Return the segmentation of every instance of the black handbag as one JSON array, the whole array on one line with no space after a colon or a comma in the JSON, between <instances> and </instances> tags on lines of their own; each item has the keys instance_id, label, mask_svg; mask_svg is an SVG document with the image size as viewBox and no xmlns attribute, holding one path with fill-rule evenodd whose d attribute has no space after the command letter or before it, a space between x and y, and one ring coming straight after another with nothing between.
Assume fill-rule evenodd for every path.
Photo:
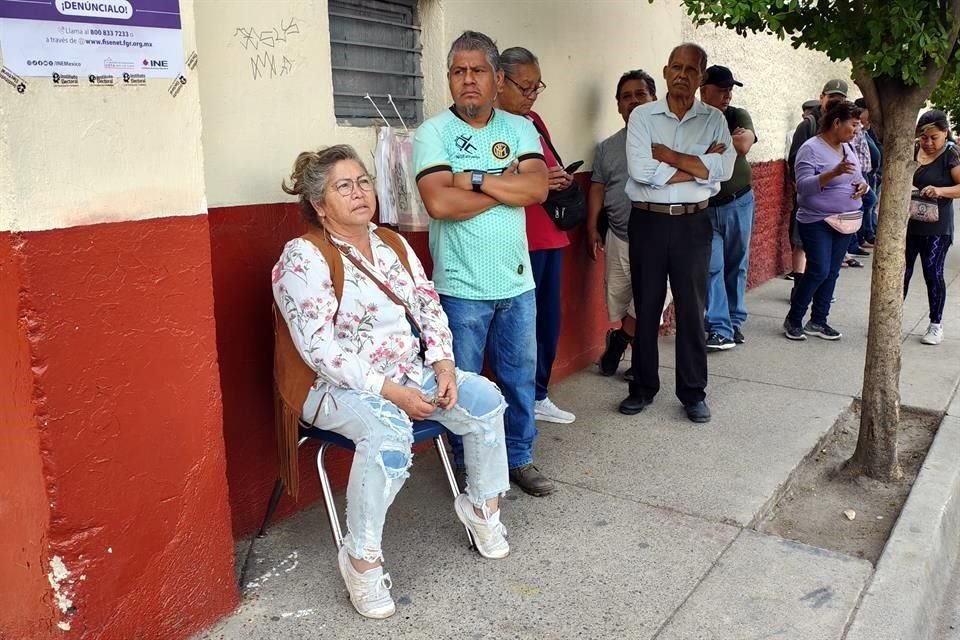
<instances>
[{"instance_id":1,"label":"black handbag","mask_svg":"<svg viewBox=\"0 0 960 640\"><path fill-rule=\"evenodd\" d=\"M584 222L587 217L587 209L586 196L578 184L574 181L565 189L561 191L550 190L546 200L542 205L558 229L565 231L571 230ZM533 121L535 127L549 147L560 165L563 166L562 160L553 145L548 135Z\"/></svg>"}]
</instances>

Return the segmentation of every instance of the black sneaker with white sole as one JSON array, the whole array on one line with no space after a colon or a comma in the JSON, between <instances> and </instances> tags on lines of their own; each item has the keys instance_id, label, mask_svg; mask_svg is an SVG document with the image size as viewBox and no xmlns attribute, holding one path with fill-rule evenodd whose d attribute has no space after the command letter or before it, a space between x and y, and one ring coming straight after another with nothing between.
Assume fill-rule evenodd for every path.
<instances>
[{"instance_id":1,"label":"black sneaker with white sole","mask_svg":"<svg viewBox=\"0 0 960 640\"><path fill-rule=\"evenodd\" d=\"M806 340L806 336L802 327L799 323L794 323L788 318L786 318L783 323L783 327L785 335L788 339L800 341Z\"/></svg>"},{"instance_id":2,"label":"black sneaker with white sole","mask_svg":"<svg viewBox=\"0 0 960 640\"><path fill-rule=\"evenodd\" d=\"M745 344L745 338L740 328L738 327L734 327L733 335L733 339L736 344Z\"/></svg>"},{"instance_id":3,"label":"black sneaker with white sole","mask_svg":"<svg viewBox=\"0 0 960 640\"><path fill-rule=\"evenodd\" d=\"M825 323L819 324L809 320L803 328L803 332L807 335L814 336L827 340L839 340L843 335Z\"/></svg>"},{"instance_id":4,"label":"black sneaker with white sole","mask_svg":"<svg viewBox=\"0 0 960 640\"><path fill-rule=\"evenodd\" d=\"M736 344L733 340L725 337L715 332L708 334L706 342L706 347L708 351L720 351L734 348Z\"/></svg>"}]
</instances>

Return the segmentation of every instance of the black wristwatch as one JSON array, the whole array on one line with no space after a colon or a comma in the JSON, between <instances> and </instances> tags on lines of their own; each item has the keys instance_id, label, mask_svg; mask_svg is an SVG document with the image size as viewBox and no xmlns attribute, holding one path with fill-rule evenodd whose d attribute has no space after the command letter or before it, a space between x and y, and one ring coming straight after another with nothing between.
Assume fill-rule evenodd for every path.
<instances>
[{"instance_id":1,"label":"black wristwatch","mask_svg":"<svg viewBox=\"0 0 960 640\"><path fill-rule=\"evenodd\" d=\"M473 191L477 193L482 193L482 187L486 173L482 171L474 170L471 174L471 183Z\"/></svg>"}]
</instances>

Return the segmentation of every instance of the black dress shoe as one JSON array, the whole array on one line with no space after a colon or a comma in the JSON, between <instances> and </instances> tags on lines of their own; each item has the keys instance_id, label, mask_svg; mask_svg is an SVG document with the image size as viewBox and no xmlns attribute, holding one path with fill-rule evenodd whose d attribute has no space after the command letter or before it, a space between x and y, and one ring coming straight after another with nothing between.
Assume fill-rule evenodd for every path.
<instances>
[{"instance_id":1,"label":"black dress shoe","mask_svg":"<svg viewBox=\"0 0 960 640\"><path fill-rule=\"evenodd\" d=\"M640 412L652 402L644 396L639 394L632 394L619 404L619 412L626 415L634 415Z\"/></svg>"},{"instance_id":2,"label":"black dress shoe","mask_svg":"<svg viewBox=\"0 0 960 640\"><path fill-rule=\"evenodd\" d=\"M704 401L700 401L698 402L684 405L685 412L689 420L696 423L705 423L709 422L711 418L711 414L709 409Z\"/></svg>"}]
</instances>

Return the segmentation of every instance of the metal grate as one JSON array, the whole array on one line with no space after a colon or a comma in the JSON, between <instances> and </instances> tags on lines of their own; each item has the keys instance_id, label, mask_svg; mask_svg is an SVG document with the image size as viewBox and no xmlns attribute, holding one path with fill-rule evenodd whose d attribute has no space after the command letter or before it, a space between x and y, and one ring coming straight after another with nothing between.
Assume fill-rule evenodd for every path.
<instances>
[{"instance_id":1,"label":"metal grate","mask_svg":"<svg viewBox=\"0 0 960 640\"><path fill-rule=\"evenodd\" d=\"M419 18L417 14L417 0L329 0L329 10L335 116L343 125L370 126L371 120L380 121L377 112L364 96L368 93L393 124L399 124L386 96L391 95L406 124L412 126L422 121L423 83Z\"/></svg>"}]
</instances>

